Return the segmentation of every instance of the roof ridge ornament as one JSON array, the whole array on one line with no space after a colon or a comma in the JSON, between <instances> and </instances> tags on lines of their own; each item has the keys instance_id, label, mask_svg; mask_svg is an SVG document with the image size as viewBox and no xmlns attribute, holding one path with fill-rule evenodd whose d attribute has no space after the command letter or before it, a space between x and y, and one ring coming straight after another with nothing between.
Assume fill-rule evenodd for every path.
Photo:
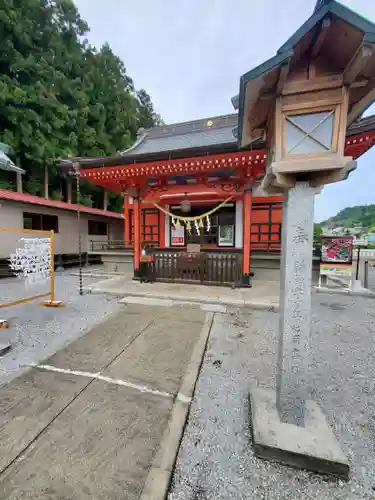
<instances>
[{"instance_id":1,"label":"roof ridge ornament","mask_svg":"<svg viewBox=\"0 0 375 500\"><path fill-rule=\"evenodd\" d=\"M140 144L144 142L148 135L147 132L148 131L144 128L142 127L138 129L137 134L137 138L133 145L126 149L120 152L121 157L122 156L126 156L129 152L130 153L137 148Z\"/></svg>"},{"instance_id":2,"label":"roof ridge ornament","mask_svg":"<svg viewBox=\"0 0 375 500\"><path fill-rule=\"evenodd\" d=\"M314 9L314 13L316 12L331 2L333 0L317 0L317 2Z\"/></svg>"}]
</instances>

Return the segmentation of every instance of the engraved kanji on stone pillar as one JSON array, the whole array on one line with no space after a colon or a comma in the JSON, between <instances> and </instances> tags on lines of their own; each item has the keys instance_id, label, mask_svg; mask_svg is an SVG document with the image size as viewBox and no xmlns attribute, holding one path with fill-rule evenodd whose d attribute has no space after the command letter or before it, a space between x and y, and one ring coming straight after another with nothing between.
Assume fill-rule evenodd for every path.
<instances>
[{"instance_id":1,"label":"engraved kanji on stone pillar","mask_svg":"<svg viewBox=\"0 0 375 500\"><path fill-rule=\"evenodd\" d=\"M277 406L281 421L300 426L304 426L305 410L305 402L308 398L307 389L307 375L311 318L311 297L312 263L314 200L316 190L307 183L298 181L294 187L286 191L284 201L283 212L280 299L279 336L277 372Z\"/></svg>"}]
</instances>

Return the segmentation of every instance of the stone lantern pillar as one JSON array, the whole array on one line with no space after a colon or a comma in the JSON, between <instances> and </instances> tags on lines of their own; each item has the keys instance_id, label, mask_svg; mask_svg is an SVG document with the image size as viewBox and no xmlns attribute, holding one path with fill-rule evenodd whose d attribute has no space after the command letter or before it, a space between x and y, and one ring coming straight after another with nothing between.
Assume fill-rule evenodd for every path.
<instances>
[{"instance_id":1,"label":"stone lantern pillar","mask_svg":"<svg viewBox=\"0 0 375 500\"><path fill-rule=\"evenodd\" d=\"M321 186L346 179L351 171L356 168L356 162L344 153L346 129L375 98L375 25L365 20L334 0L319 0L312 16L279 50L276 56L241 77L239 97L233 99L239 105L239 146L245 147L265 136L268 150L268 166L260 188L268 193L284 193L283 212L279 318L276 391L260 389L255 381L251 383L250 396L254 451L259 457L275 459L292 465L337 475L347 479L349 472L348 462L321 409L310 397L307 378L311 324L311 303L314 197Z\"/></svg>"}]
</instances>

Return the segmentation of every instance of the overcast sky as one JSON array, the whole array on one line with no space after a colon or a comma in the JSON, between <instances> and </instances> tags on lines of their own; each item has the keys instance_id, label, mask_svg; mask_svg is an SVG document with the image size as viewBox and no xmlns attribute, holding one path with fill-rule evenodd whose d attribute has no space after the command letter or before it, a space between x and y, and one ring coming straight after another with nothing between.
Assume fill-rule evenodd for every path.
<instances>
[{"instance_id":1,"label":"overcast sky","mask_svg":"<svg viewBox=\"0 0 375 500\"><path fill-rule=\"evenodd\" d=\"M234 112L229 99L238 92L239 80L241 75L275 54L277 50L300 26L310 15L317 0L265 0L259 2L249 0L75 0L78 9L91 28L89 42L98 47L107 41L118 56L123 60L129 75L134 80L136 88L145 88L152 98L156 110L166 123L170 123L224 114ZM322 220L333 215L346 206L375 203L375 147L359 160L359 166L347 181L327 186L316 200L316 220ZM375 0L343 0L349 7L375 22ZM375 114L375 106L370 110Z\"/></svg>"}]
</instances>

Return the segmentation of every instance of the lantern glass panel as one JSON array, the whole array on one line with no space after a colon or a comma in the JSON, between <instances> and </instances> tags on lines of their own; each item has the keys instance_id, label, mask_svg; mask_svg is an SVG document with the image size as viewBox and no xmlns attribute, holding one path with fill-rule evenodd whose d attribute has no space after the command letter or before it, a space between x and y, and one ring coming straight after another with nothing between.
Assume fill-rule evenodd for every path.
<instances>
[{"instance_id":1,"label":"lantern glass panel","mask_svg":"<svg viewBox=\"0 0 375 500\"><path fill-rule=\"evenodd\" d=\"M331 111L314 113L286 116L285 131L286 136L285 141L285 148L286 154L320 153L330 151L332 146L335 113Z\"/></svg>"}]
</instances>

